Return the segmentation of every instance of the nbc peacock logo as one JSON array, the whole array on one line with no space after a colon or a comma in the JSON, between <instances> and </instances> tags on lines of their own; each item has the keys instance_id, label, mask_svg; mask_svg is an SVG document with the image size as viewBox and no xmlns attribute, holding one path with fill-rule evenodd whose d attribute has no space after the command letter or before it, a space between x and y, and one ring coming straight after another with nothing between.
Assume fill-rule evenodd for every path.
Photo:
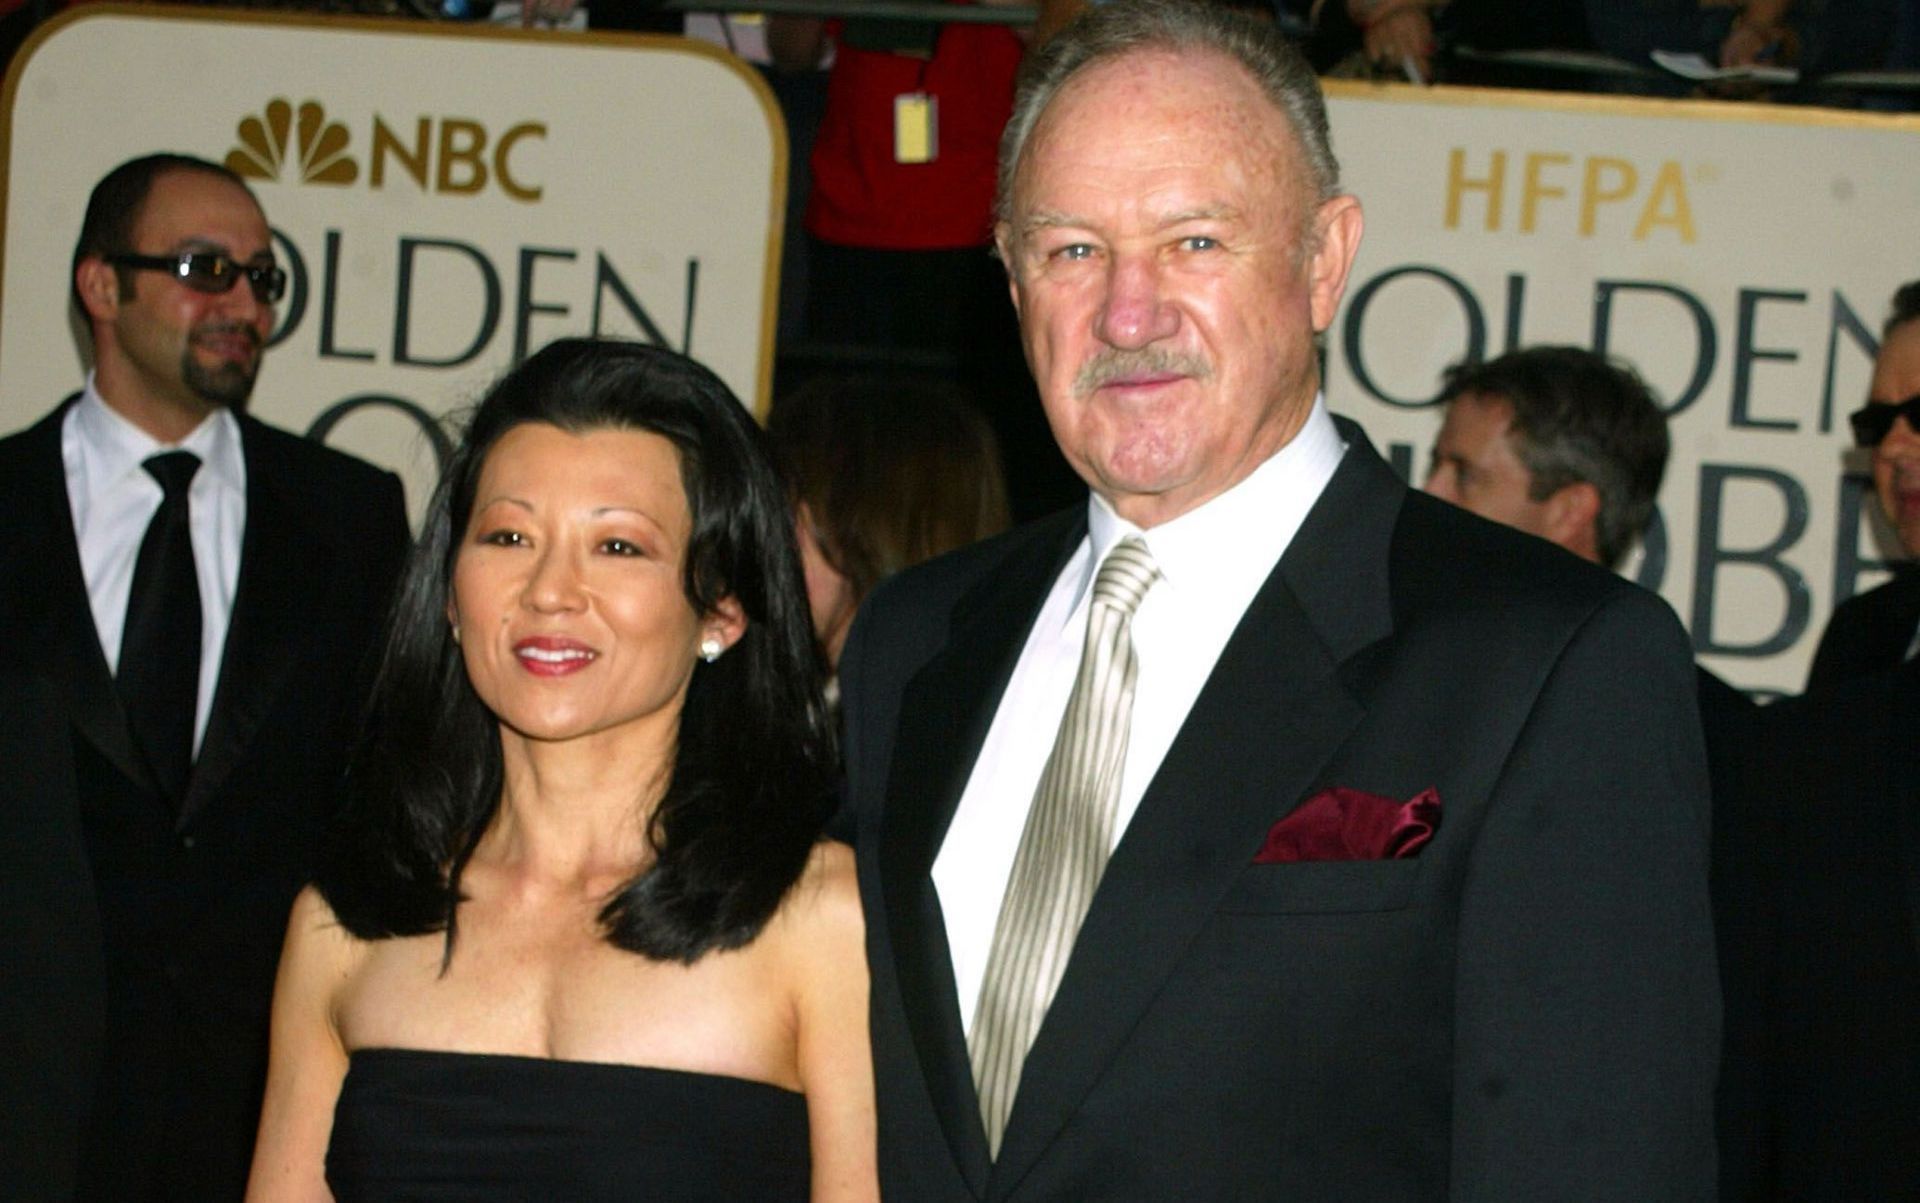
<instances>
[{"instance_id":1,"label":"nbc peacock logo","mask_svg":"<svg viewBox=\"0 0 1920 1203\"><path fill-rule=\"evenodd\" d=\"M312 99L295 106L283 96L272 99L261 113L244 117L236 128L237 144L226 154L225 165L243 177L266 181L286 180L309 184L344 186L354 184L359 177L359 164L345 152L351 137L344 124L328 120L323 106Z\"/></svg>"}]
</instances>

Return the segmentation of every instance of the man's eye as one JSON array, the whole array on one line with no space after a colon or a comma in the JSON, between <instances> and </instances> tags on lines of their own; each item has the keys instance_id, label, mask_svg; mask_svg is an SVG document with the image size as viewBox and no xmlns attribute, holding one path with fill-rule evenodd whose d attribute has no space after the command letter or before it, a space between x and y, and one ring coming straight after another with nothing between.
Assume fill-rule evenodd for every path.
<instances>
[{"instance_id":1,"label":"man's eye","mask_svg":"<svg viewBox=\"0 0 1920 1203\"><path fill-rule=\"evenodd\" d=\"M1076 261L1091 258L1095 252L1091 244L1079 243L1064 245L1052 252L1052 258Z\"/></svg>"},{"instance_id":2,"label":"man's eye","mask_svg":"<svg viewBox=\"0 0 1920 1203\"><path fill-rule=\"evenodd\" d=\"M1220 245L1217 239L1209 236L1195 235L1182 240L1185 248L1192 251L1205 251L1217 249Z\"/></svg>"}]
</instances>

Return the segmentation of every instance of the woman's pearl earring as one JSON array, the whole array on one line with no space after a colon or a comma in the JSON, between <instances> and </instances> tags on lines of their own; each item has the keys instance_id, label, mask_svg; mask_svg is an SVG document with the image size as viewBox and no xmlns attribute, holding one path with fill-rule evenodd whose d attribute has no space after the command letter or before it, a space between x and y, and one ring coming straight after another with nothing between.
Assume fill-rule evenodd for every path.
<instances>
[{"instance_id":1,"label":"woman's pearl earring","mask_svg":"<svg viewBox=\"0 0 1920 1203\"><path fill-rule=\"evenodd\" d=\"M721 640L717 635L709 634L704 637L699 645L699 656L704 662L709 663L716 661L725 649Z\"/></svg>"}]
</instances>

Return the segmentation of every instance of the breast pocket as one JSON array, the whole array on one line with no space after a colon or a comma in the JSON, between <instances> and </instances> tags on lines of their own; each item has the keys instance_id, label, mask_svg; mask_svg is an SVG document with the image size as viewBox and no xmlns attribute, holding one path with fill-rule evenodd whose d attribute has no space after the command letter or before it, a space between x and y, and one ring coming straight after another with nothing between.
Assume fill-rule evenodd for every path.
<instances>
[{"instance_id":1,"label":"breast pocket","mask_svg":"<svg viewBox=\"0 0 1920 1203\"><path fill-rule=\"evenodd\" d=\"M1417 858L1379 861L1325 861L1250 865L1240 874L1219 909L1227 914L1333 914L1390 911L1405 908L1411 899L1423 861Z\"/></svg>"}]
</instances>

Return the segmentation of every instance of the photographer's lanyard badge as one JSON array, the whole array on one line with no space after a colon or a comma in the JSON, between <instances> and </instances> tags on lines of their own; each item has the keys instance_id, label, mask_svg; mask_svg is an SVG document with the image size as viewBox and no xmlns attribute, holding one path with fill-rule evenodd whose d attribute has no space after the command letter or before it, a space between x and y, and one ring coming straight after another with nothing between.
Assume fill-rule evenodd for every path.
<instances>
[{"instance_id":1,"label":"photographer's lanyard badge","mask_svg":"<svg viewBox=\"0 0 1920 1203\"><path fill-rule=\"evenodd\" d=\"M894 156L897 163L905 165L930 163L938 157L938 98L927 89L927 78L932 61L937 56L944 27L936 27L925 47L901 52L921 59L914 88L894 97Z\"/></svg>"},{"instance_id":2,"label":"photographer's lanyard badge","mask_svg":"<svg viewBox=\"0 0 1920 1203\"><path fill-rule=\"evenodd\" d=\"M894 155L896 162L903 164L921 164L936 160L938 152L938 98L922 91L897 94L894 100Z\"/></svg>"}]
</instances>

